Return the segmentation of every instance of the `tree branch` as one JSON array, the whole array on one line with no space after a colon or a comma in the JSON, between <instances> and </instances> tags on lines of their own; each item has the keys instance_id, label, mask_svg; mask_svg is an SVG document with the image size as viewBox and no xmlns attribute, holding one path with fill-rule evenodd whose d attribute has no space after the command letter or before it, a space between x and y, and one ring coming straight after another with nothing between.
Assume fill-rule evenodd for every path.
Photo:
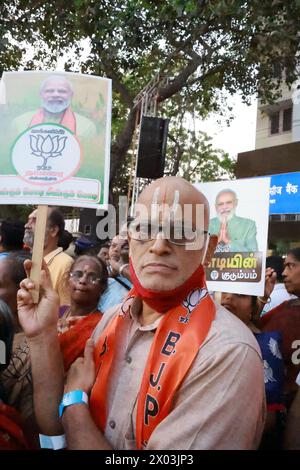
<instances>
[{"instance_id":1,"label":"tree branch","mask_svg":"<svg viewBox=\"0 0 300 470\"><path fill-rule=\"evenodd\" d=\"M180 72L174 80L165 87L158 89L158 94L157 99L159 102L163 101L172 96L182 89L185 86L188 79L197 69L200 65L203 59L199 56L196 57L189 62L187 66Z\"/></svg>"},{"instance_id":2,"label":"tree branch","mask_svg":"<svg viewBox=\"0 0 300 470\"><path fill-rule=\"evenodd\" d=\"M175 139L175 137L170 134L168 134L168 138L175 143L176 149L176 156L174 161L173 168L170 174L172 176L176 176L179 170L179 166L184 150L177 139Z\"/></svg>"},{"instance_id":3,"label":"tree branch","mask_svg":"<svg viewBox=\"0 0 300 470\"><path fill-rule=\"evenodd\" d=\"M100 53L98 50L100 63L98 63L99 69L102 69L107 76L112 79L112 84L114 89L119 92L124 102L131 109L133 105L133 98L123 83L118 73L114 69L111 64L111 61L106 58L103 48Z\"/></svg>"},{"instance_id":4,"label":"tree branch","mask_svg":"<svg viewBox=\"0 0 300 470\"><path fill-rule=\"evenodd\" d=\"M222 71L226 66L224 62L223 63L213 67L213 68L204 73L200 76L195 78L188 81L187 81L186 85L191 86L196 83L204 81L207 78L212 75L214 75L220 71Z\"/></svg>"},{"instance_id":5,"label":"tree branch","mask_svg":"<svg viewBox=\"0 0 300 470\"><path fill-rule=\"evenodd\" d=\"M118 74L114 71L112 67L102 60L101 61L104 66L104 70L107 76L111 78L112 80L113 86L120 94L123 100L127 105L130 109L132 107L133 103L133 98L124 85L121 80Z\"/></svg>"},{"instance_id":6,"label":"tree branch","mask_svg":"<svg viewBox=\"0 0 300 470\"><path fill-rule=\"evenodd\" d=\"M191 59L188 63L186 67L181 71L173 81L166 86L162 88L158 89L158 95L157 97L158 101L163 101L172 96L182 89L187 83L188 78L191 76L204 61L205 58L206 62L213 54L216 50L214 49L200 37L209 29L209 25L202 25L198 32L197 40L208 53L205 57L202 57L191 48L186 48L192 37L189 37L187 41L181 45L181 50L191 57ZM172 54L168 60L167 58L166 64L171 60Z\"/></svg>"}]
</instances>

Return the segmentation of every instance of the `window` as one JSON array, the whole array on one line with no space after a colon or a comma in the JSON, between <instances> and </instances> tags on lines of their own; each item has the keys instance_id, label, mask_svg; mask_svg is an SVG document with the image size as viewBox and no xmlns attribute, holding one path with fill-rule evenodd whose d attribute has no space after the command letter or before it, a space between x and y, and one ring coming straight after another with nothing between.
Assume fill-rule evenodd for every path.
<instances>
[{"instance_id":1,"label":"window","mask_svg":"<svg viewBox=\"0 0 300 470\"><path fill-rule=\"evenodd\" d=\"M271 134L278 134L279 132L279 131L280 113L278 112L276 113L275 113L270 116L271 128Z\"/></svg>"},{"instance_id":2,"label":"window","mask_svg":"<svg viewBox=\"0 0 300 470\"><path fill-rule=\"evenodd\" d=\"M283 128L282 126L283 132L288 131L290 131L292 127L292 107L283 110Z\"/></svg>"},{"instance_id":3,"label":"window","mask_svg":"<svg viewBox=\"0 0 300 470\"><path fill-rule=\"evenodd\" d=\"M271 214L270 216L270 220L273 221L281 221L282 217L281 214Z\"/></svg>"},{"instance_id":4,"label":"window","mask_svg":"<svg viewBox=\"0 0 300 470\"><path fill-rule=\"evenodd\" d=\"M283 132L287 132L291 131L292 127L292 107L289 107L273 113L269 115L270 121L270 133L271 135L275 135Z\"/></svg>"},{"instance_id":5,"label":"window","mask_svg":"<svg viewBox=\"0 0 300 470\"><path fill-rule=\"evenodd\" d=\"M285 221L296 221L296 215L294 214L286 214L285 217Z\"/></svg>"},{"instance_id":6,"label":"window","mask_svg":"<svg viewBox=\"0 0 300 470\"><path fill-rule=\"evenodd\" d=\"M269 216L269 220L272 221L278 221L282 222L291 221L295 222L300 220L300 214L272 214Z\"/></svg>"}]
</instances>

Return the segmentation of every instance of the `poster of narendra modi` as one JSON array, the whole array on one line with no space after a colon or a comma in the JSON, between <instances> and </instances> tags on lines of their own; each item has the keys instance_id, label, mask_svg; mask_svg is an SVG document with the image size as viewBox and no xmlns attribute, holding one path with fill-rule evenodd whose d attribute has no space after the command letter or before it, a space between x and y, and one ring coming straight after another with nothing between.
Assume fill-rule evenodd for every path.
<instances>
[{"instance_id":1,"label":"poster of narendra modi","mask_svg":"<svg viewBox=\"0 0 300 470\"><path fill-rule=\"evenodd\" d=\"M0 84L0 204L37 204L71 206L97 208L106 208L108 200L111 117L111 79L74 73L28 71L26 72L4 72Z\"/></svg>"},{"instance_id":2,"label":"poster of narendra modi","mask_svg":"<svg viewBox=\"0 0 300 470\"><path fill-rule=\"evenodd\" d=\"M210 263L206 268L206 277L209 289L213 291L229 292L250 295L263 295L265 278L265 266L267 246L269 213L269 201L270 177L253 178L230 181L221 181L209 183L196 183L195 187L204 193L208 200L210 207L209 233L218 237L216 249Z\"/></svg>"}]
</instances>

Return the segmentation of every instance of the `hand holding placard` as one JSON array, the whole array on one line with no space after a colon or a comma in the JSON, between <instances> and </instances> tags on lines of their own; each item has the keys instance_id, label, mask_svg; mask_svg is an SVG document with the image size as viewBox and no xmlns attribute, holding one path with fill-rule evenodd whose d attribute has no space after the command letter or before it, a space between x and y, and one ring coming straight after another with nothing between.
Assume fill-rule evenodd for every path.
<instances>
[{"instance_id":1,"label":"hand holding placard","mask_svg":"<svg viewBox=\"0 0 300 470\"><path fill-rule=\"evenodd\" d=\"M34 282L35 288L31 292L34 303L38 303L39 297L39 290L41 270L42 263L43 259L44 245L46 225L47 222L48 206L44 205L39 205L37 211L36 227L35 232L33 247L32 256L32 265L30 273L30 279Z\"/></svg>"},{"instance_id":2,"label":"hand holding placard","mask_svg":"<svg viewBox=\"0 0 300 470\"><path fill-rule=\"evenodd\" d=\"M59 303L59 297L53 289L50 277L49 271L44 261L43 260L42 269L40 273L40 279L41 293L39 302L37 305L33 299L32 294L33 288L38 293L35 283L28 277L32 267L32 260L25 260L24 265L27 276L20 284L20 288L17 294L17 300L19 320L22 327L27 338L38 338L42 333L47 333L51 330L55 332L57 331L57 326Z\"/></svg>"}]
</instances>

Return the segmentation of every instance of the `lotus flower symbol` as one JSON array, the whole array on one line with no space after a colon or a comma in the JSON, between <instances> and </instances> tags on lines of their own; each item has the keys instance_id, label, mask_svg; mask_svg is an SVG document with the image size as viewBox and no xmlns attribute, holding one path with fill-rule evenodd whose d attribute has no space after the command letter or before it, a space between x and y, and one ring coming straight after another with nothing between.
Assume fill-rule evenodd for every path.
<instances>
[{"instance_id":1,"label":"lotus flower symbol","mask_svg":"<svg viewBox=\"0 0 300 470\"><path fill-rule=\"evenodd\" d=\"M179 322L182 323L188 323L191 314L194 309L207 294L208 296L208 292L206 288L201 289L197 288L190 292L186 298L182 301L182 305L187 309L187 313L185 317L181 316L179 318Z\"/></svg>"},{"instance_id":2,"label":"lotus flower symbol","mask_svg":"<svg viewBox=\"0 0 300 470\"><path fill-rule=\"evenodd\" d=\"M30 147L33 155L43 158L43 162L42 166L37 167L38 170L51 170L51 166L47 166L47 162L49 158L55 158L61 156L66 144L67 137L52 136L50 135L44 136L40 134L35 135L30 133Z\"/></svg>"}]
</instances>

